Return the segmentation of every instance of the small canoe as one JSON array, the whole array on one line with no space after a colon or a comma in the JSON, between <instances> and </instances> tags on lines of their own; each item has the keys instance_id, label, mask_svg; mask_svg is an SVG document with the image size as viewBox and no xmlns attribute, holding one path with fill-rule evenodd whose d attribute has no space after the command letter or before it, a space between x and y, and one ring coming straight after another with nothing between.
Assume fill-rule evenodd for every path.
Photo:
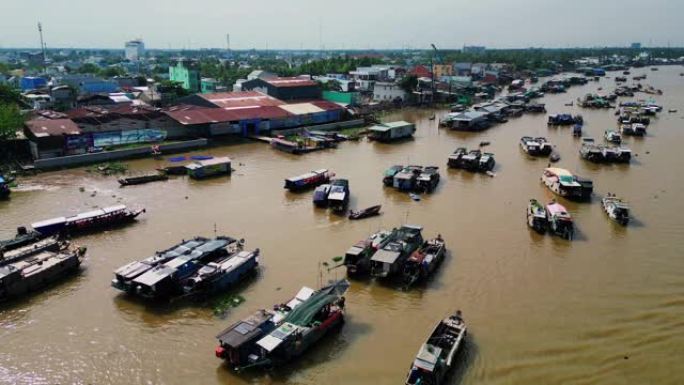
<instances>
[{"instance_id":1,"label":"small canoe","mask_svg":"<svg viewBox=\"0 0 684 385\"><path fill-rule=\"evenodd\" d=\"M354 220L362 219L378 215L380 214L381 205L377 205L358 211L353 211L353 209L349 215L349 219Z\"/></svg>"}]
</instances>

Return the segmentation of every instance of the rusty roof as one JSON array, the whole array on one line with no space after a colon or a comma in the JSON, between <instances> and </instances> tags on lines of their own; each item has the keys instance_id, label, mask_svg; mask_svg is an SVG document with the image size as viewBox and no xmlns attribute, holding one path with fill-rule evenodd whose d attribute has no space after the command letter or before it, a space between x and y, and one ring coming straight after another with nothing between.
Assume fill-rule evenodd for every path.
<instances>
[{"instance_id":1,"label":"rusty roof","mask_svg":"<svg viewBox=\"0 0 684 385\"><path fill-rule=\"evenodd\" d=\"M299 87L318 86L318 83L312 80L298 77L277 77L279 78L267 79L262 79L266 82L276 87Z\"/></svg>"},{"instance_id":2,"label":"rusty roof","mask_svg":"<svg viewBox=\"0 0 684 385\"><path fill-rule=\"evenodd\" d=\"M197 94L199 96L220 108L227 109L233 109L268 106L276 106L283 105L283 102L273 97L257 91L242 91L238 92L225 92L219 93Z\"/></svg>"},{"instance_id":3,"label":"rusty roof","mask_svg":"<svg viewBox=\"0 0 684 385\"><path fill-rule=\"evenodd\" d=\"M27 121L25 124L28 129L32 132L35 137L43 137L65 135L77 135L81 134L80 128L70 119L47 119L42 117Z\"/></svg>"},{"instance_id":4,"label":"rusty roof","mask_svg":"<svg viewBox=\"0 0 684 385\"><path fill-rule=\"evenodd\" d=\"M245 120L258 119L271 119L286 118L293 115L277 106L263 106L261 107L254 107L228 110L219 108L202 108L180 109L164 111L166 114L174 120L184 125L209 124L213 123L234 122Z\"/></svg>"}]
</instances>

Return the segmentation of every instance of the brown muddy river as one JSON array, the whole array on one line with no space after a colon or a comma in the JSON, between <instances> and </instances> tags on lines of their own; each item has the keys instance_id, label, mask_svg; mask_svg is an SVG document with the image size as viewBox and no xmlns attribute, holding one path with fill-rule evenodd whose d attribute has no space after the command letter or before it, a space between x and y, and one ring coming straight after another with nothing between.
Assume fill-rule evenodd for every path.
<instances>
[{"instance_id":1,"label":"brown muddy river","mask_svg":"<svg viewBox=\"0 0 684 385\"><path fill-rule=\"evenodd\" d=\"M637 155L630 165L594 165L578 158L579 141L572 137L570 128L547 128L545 115L527 115L476 134L449 132L428 119L430 111L406 111L388 116L386 120L406 119L418 123L415 141L391 145L360 141L341 144L338 149L298 157L275 151L261 143L237 144L196 153L231 156L235 170L232 177L198 182L183 178L120 189L115 178L88 174L84 169L47 173L22 181L27 191L15 192L10 201L0 203L0 236L11 237L17 225L119 202L148 209L136 225L76 239L89 249L82 273L46 291L0 307L0 383L15 384L401 384L418 349L440 317L462 308L471 334L451 381L455 384L681 384L684 373L684 209L682 171L684 167L684 77L680 77L681 67L662 67L655 73L646 68L633 70L632 75L648 73L645 83L665 91L656 99L665 109L652 123L644 139L627 138L625 142ZM214 357L215 335L231 323L256 310L291 298L302 285L317 286L319 262L329 261L374 230L396 226L406 222L423 225L426 238L442 233L451 252L432 282L407 293L372 282L353 281L347 296L347 324L289 367L271 373L236 375ZM248 248L262 248L262 264L257 278L235 291L247 300L221 317L214 314L211 303L184 303L155 307L131 300L109 286L115 268L141 258L195 235L213 235L215 225L219 233L246 238ZM558 165L594 180L595 194L592 203L563 202L577 221L578 238L571 242L534 233L526 227L524 213L529 198L549 201L553 196L538 181L548 160L527 158L517 144L524 134L546 136L559 148L562 158ZM384 215L354 223L312 207L311 193L289 194L282 187L284 178L325 167L350 180L353 209L382 203ZM443 179L436 192L418 202L381 185L382 172L391 164L440 165ZM617 126L612 110L581 110L563 105L599 87L613 90L613 77L543 98L549 113L583 113L588 133L601 142L603 130ZM447 156L458 146L473 147L485 139L497 159L496 177L445 169ZM631 201L633 220L626 229L610 221L601 209L600 197L612 191ZM154 160L128 161L133 170L151 170L161 164ZM343 268L325 274L330 278L343 277Z\"/></svg>"}]
</instances>

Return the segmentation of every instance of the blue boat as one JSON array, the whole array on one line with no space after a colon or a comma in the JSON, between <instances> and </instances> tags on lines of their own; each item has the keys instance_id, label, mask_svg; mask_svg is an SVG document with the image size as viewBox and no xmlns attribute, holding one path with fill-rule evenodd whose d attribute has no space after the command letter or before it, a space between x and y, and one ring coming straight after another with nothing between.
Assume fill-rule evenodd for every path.
<instances>
[{"instance_id":1,"label":"blue boat","mask_svg":"<svg viewBox=\"0 0 684 385\"><path fill-rule=\"evenodd\" d=\"M259 249L252 251L246 251L242 250L235 254L231 254L218 261L208 263L199 269L199 270L184 282L183 289L185 295L208 295L216 293L226 289L241 281L256 269L258 263Z\"/></svg>"},{"instance_id":2,"label":"blue boat","mask_svg":"<svg viewBox=\"0 0 684 385\"><path fill-rule=\"evenodd\" d=\"M331 184L324 184L319 186L315 190L313 194L313 202L315 206L320 207L328 207L328 195L331 189Z\"/></svg>"}]
</instances>

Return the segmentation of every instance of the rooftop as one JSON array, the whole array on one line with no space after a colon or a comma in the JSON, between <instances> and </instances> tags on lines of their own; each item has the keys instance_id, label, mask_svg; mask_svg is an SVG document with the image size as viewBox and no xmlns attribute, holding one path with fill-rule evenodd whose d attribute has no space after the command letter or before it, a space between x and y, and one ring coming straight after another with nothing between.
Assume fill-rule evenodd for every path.
<instances>
[{"instance_id":1,"label":"rooftop","mask_svg":"<svg viewBox=\"0 0 684 385\"><path fill-rule=\"evenodd\" d=\"M25 125L36 137L43 137L65 135L77 135L81 134L80 128L70 119L63 118L57 119L49 119L44 117L40 117L26 122Z\"/></svg>"}]
</instances>

